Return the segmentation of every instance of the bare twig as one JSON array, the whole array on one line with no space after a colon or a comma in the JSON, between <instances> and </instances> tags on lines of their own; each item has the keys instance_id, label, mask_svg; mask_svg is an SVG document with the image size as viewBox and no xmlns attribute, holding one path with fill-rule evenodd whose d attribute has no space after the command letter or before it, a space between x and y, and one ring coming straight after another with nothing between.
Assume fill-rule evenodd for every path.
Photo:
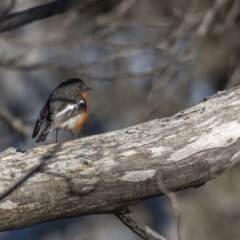
<instances>
[{"instance_id":1,"label":"bare twig","mask_svg":"<svg viewBox=\"0 0 240 240\"><path fill-rule=\"evenodd\" d=\"M11 128L18 133L19 133L27 137L31 137L32 135L32 129L31 129L28 127L26 125L21 119L17 118L10 113L7 109L2 108L1 110L0 108L0 122L1 120L4 122ZM50 138L46 140L47 143L51 143L53 142L53 138L50 137Z\"/></svg>"},{"instance_id":2,"label":"bare twig","mask_svg":"<svg viewBox=\"0 0 240 240\"><path fill-rule=\"evenodd\" d=\"M0 21L1 20L5 18L5 16L7 16L14 6L16 1L15 0L11 0L7 7L1 11L0 17Z\"/></svg>"},{"instance_id":3,"label":"bare twig","mask_svg":"<svg viewBox=\"0 0 240 240\"><path fill-rule=\"evenodd\" d=\"M185 35L191 29L195 26L200 23L203 16L203 12L202 11L197 13L194 12L194 9L196 4L198 0L193 0L189 6L188 10L186 12L183 17L181 22L177 28L175 29L174 30L171 36L173 35L176 38L174 39L178 39L181 36Z\"/></svg>"},{"instance_id":4,"label":"bare twig","mask_svg":"<svg viewBox=\"0 0 240 240\"><path fill-rule=\"evenodd\" d=\"M158 177L158 184L160 189L163 193L169 197L172 203L173 208L175 216L176 216L177 222L177 228L178 238L179 240L183 240L183 233L181 219L179 207L177 198L175 193L169 190L165 185L162 178L162 174L159 170L157 177Z\"/></svg>"},{"instance_id":5,"label":"bare twig","mask_svg":"<svg viewBox=\"0 0 240 240\"><path fill-rule=\"evenodd\" d=\"M228 80L226 87L224 88L229 89L238 85L239 85L240 81L240 64L239 61L233 72L231 75L230 77L229 75L229 82Z\"/></svg>"},{"instance_id":6,"label":"bare twig","mask_svg":"<svg viewBox=\"0 0 240 240\"><path fill-rule=\"evenodd\" d=\"M216 16L221 9L229 0L215 0L215 1L212 8L209 9L203 18L203 20L199 27L198 28L196 32L196 33L198 37L202 37L206 35L209 31Z\"/></svg>"},{"instance_id":7,"label":"bare twig","mask_svg":"<svg viewBox=\"0 0 240 240\"><path fill-rule=\"evenodd\" d=\"M123 0L125 1L121 1L117 7L112 10L109 14L105 14L104 16L97 17L96 20L95 20L97 24L103 27L103 28L98 31L92 36L89 37L84 40L84 42L88 42L98 40L102 38L108 34L116 29L121 23L121 18L124 17L127 12L133 7L136 2L136 0Z\"/></svg>"},{"instance_id":8,"label":"bare twig","mask_svg":"<svg viewBox=\"0 0 240 240\"><path fill-rule=\"evenodd\" d=\"M115 215L119 220L123 222L123 224L131 229L131 230L144 239L151 240L166 240L166 238L165 238L150 228L144 224L139 220L131 213L129 209L127 209L120 212L115 214Z\"/></svg>"},{"instance_id":9,"label":"bare twig","mask_svg":"<svg viewBox=\"0 0 240 240\"><path fill-rule=\"evenodd\" d=\"M232 26L235 21L239 15L240 11L240 0L235 0L234 3L228 13L225 19L225 25L228 26Z\"/></svg>"},{"instance_id":10,"label":"bare twig","mask_svg":"<svg viewBox=\"0 0 240 240\"><path fill-rule=\"evenodd\" d=\"M19 12L14 13L7 16L1 21L0 26L0 32L3 32L11 30L32 22L35 21L43 19L59 14L61 14L78 5L79 4L90 4L88 3L99 1L97 0L68 0L64 1L54 1L46 4L31 8L27 10Z\"/></svg>"},{"instance_id":11,"label":"bare twig","mask_svg":"<svg viewBox=\"0 0 240 240\"><path fill-rule=\"evenodd\" d=\"M0 112L0 121L1 119L6 123L13 129L19 133L29 137L32 133L30 129L26 127L24 123L18 118L14 117L7 109L1 109Z\"/></svg>"}]
</instances>

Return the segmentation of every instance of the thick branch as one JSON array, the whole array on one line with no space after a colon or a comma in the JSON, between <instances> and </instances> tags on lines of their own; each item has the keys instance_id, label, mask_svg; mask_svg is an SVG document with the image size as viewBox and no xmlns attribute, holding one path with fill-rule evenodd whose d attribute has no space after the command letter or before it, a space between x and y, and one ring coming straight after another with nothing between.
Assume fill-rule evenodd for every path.
<instances>
[{"instance_id":1,"label":"thick branch","mask_svg":"<svg viewBox=\"0 0 240 240\"><path fill-rule=\"evenodd\" d=\"M8 149L0 154L0 231L14 229L56 219L83 215L107 213L115 213L145 199L161 195L163 190L159 188L159 175L164 186L171 191L175 191L190 187L198 186L218 176L239 160L240 154L240 122L239 118L240 106L240 87L216 95L193 107L177 114L169 118L159 119L122 130L76 140L60 144L51 144L24 151L20 151L12 148Z\"/></svg>"},{"instance_id":2,"label":"thick branch","mask_svg":"<svg viewBox=\"0 0 240 240\"><path fill-rule=\"evenodd\" d=\"M5 17L0 23L0 33L3 32L11 30L32 22L50 17L59 14L61 14L78 5L79 4L86 4L92 2L99 1L97 0L57 0L46 4L31 8L27 10L11 14Z\"/></svg>"}]
</instances>

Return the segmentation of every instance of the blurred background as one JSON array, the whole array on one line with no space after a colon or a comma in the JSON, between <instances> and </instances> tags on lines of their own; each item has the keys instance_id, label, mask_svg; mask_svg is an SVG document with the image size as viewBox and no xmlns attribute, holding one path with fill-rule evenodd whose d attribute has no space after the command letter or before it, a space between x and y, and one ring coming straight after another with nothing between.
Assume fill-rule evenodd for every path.
<instances>
[{"instance_id":1,"label":"blurred background","mask_svg":"<svg viewBox=\"0 0 240 240\"><path fill-rule=\"evenodd\" d=\"M70 77L79 77L93 90L88 93L90 115L82 130L74 134L78 138L119 129L154 119L168 116L197 103L207 96L238 85L240 81L240 0L106 0L82 5L63 14L36 22L0 35L0 150L2 151L11 146L22 150L39 146L31 137L32 130L39 113L53 89L61 82ZM240 186L239 163L225 174L197 189L189 189L177 193L184 239L205 240L240 240ZM135 240L140 239L112 215L101 215L62 220L42 224L15 231L0 233L0 240L59 240L124 239ZM148 225L170 240L178 239L176 221L171 202L168 197L157 197L132 207L133 213ZM0 0L0 15L4 15L7 9L10 13L24 10L51 1L37 0ZM59 131L59 142L72 140L70 132ZM55 141L55 131L48 138L44 145Z\"/></svg>"}]
</instances>

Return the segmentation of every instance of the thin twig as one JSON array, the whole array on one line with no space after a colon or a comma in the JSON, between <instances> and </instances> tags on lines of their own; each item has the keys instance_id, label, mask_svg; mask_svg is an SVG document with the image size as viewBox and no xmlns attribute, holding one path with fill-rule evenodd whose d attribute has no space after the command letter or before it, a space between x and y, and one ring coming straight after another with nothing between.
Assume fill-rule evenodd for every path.
<instances>
[{"instance_id":1,"label":"thin twig","mask_svg":"<svg viewBox=\"0 0 240 240\"><path fill-rule=\"evenodd\" d=\"M105 14L104 16L97 17L95 21L97 24L98 25L102 26L102 29L101 29L89 37L84 40L84 42L88 43L91 42L101 39L111 32L112 32L121 24L121 20L129 10L133 7L136 2L136 0L124 0L117 5L117 7L112 10L109 14Z\"/></svg>"},{"instance_id":2,"label":"thin twig","mask_svg":"<svg viewBox=\"0 0 240 240\"><path fill-rule=\"evenodd\" d=\"M225 25L228 26L232 26L239 15L240 11L240 0L235 0L225 19Z\"/></svg>"},{"instance_id":3,"label":"thin twig","mask_svg":"<svg viewBox=\"0 0 240 240\"><path fill-rule=\"evenodd\" d=\"M152 240L166 240L166 238L162 236L144 224L133 215L129 209L127 209L115 214L115 216L134 232L139 236L143 238L143 239Z\"/></svg>"},{"instance_id":4,"label":"thin twig","mask_svg":"<svg viewBox=\"0 0 240 240\"><path fill-rule=\"evenodd\" d=\"M31 8L27 10L18 12L8 15L1 21L0 26L0 32L3 32L15 29L24 25L32 22L50 17L59 14L61 14L78 5L81 4L83 5L98 1L99 0L68 0L64 1L55 1L35 7Z\"/></svg>"},{"instance_id":5,"label":"thin twig","mask_svg":"<svg viewBox=\"0 0 240 240\"><path fill-rule=\"evenodd\" d=\"M173 208L175 216L176 216L177 222L177 228L178 238L179 240L183 240L184 239L183 234L181 218L178 202L176 195L176 194L169 190L165 185L163 181L161 172L160 171L157 177L158 179L158 185L160 189L163 193L169 197L172 203Z\"/></svg>"},{"instance_id":6,"label":"thin twig","mask_svg":"<svg viewBox=\"0 0 240 240\"><path fill-rule=\"evenodd\" d=\"M0 20L3 20L9 13L13 8L15 5L16 0L15 2L15 0L11 0L7 7L3 10L1 12L0 16Z\"/></svg>"},{"instance_id":7,"label":"thin twig","mask_svg":"<svg viewBox=\"0 0 240 240\"><path fill-rule=\"evenodd\" d=\"M229 78L227 79L229 79L226 85L225 89L229 89L233 87L237 87L235 86L239 85L240 81L240 63L238 62L236 67L235 68L233 72Z\"/></svg>"},{"instance_id":8,"label":"thin twig","mask_svg":"<svg viewBox=\"0 0 240 240\"><path fill-rule=\"evenodd\" d=\"M214 4L213 4L212 8L209 9L203 18L203 20L199 27L198 28L196 32L196 33L198 37L202 37L209 33L210 27L212 26L213 22L214 21L216 16L222 8L229 0L215 0Z\"/></svg>"},{"instance_id":9,"label":"thin twig","mask_svg":"<svg viewBox=\"0 0 240 240\"><path fill-rule=\"evenodd\" d=\"M0 112L0 120L2 120L6 123L13 129L19 133L29 137L32 133L31 132L20 119L15 117L6 109L1 109Z\"/></svg>"},{"instance_id":10,"label":"thin twig","mask_svg":"<svg viewBox=\"0 0 240 240\"><path fill-rule=\"evenodd\" d=\"M2 108L1 110L0 108L0 122L1 120L4 122L11 128L18 133L22 134L23 135L28 138L32 136L32 130L28 127L26 125L22 120L12 115L13 114L6 109ZM46 143L52 143L52 138L50 138L46 140Z\"/></svg>"}]
</instances>

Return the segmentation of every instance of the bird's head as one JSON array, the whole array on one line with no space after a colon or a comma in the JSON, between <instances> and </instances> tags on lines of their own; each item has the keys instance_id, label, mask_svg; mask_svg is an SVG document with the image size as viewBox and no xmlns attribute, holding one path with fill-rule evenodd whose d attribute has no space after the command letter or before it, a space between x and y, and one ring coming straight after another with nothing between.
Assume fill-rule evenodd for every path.
<instances>
[{"instance_id":1,"label":"bird's head","mask_svg":"<svg viewBox=\"0 0 240 240\"><path fill-rule=\"evenodd\" d=\"M74 85L79 88L79 89L81 92L85 92L89 90L91 90L91 88L86 86L85 84L81 79L77 78L71 78L67 80L60 85L67 85L69 84Z\"/></svg>"}]
</instances>

